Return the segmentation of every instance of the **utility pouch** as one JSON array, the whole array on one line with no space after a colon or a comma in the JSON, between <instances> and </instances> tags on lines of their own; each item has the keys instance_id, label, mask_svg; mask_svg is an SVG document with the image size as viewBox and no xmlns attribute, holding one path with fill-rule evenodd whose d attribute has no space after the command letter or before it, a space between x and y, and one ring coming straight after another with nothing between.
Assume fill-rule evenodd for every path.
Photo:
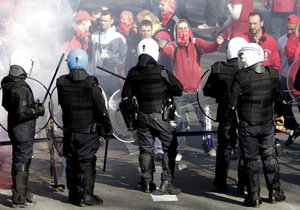
<instances>
[{"instance_id":1,"label":"utility pouch","mask_svg":"<svg viewBox=\"0 0 300 210\"><path fill-rule=\"evenodd\" d=\"M281 141L279 139L275 138L275 146L274 144L275 148L275 153L276 157L279 157L283 155L283 150L281 145Z\"/></svg>"},{"instance_id":2,"label":"utility pouch","mask_svg":"<svg viewBox=\"0 0 300 210\"><path fill-rule=\"evenodd\" d=\"M97 123L95 122L96 123L92 123L91 128L91 133L96 133L97 131Z\"/></svg>"},{"instance_id":3,"label":"utility pouch","mask_svg":"<svg viewBox=\"0 0 300 210\"><path fill-rule=\"evenodd\" d=\"M173 100L172 99L168 99L168 101L164 106L163 104L162 119L165 121L174 120L175 113L176 107L176 106Z\"/></svg>"}]
</instances>

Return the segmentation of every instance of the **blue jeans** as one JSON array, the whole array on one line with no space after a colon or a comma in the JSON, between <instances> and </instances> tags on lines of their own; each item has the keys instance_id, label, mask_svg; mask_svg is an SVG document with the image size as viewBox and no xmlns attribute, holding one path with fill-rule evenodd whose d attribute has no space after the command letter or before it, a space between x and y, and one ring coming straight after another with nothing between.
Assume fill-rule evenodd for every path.
<instances>
[{"instance_id":1,"label":"blue jeans","mask_svg":"<svg viewBox=\"0 0 300 210\"><path fill-rule=\"evenodd\" d=\"M188 105L192 105L194 109L194 111L200 124L200 126L199 130L203 131L206 130L210 130L211 128L211 123L209 127L210 120L206 117L204 115L200 109L197 102L197 92L194 92L190 93L184 92L182 96L180 97L176 97L175 100L176 105L177 109L177 112L180 117L176 117L176 120L178 124L178 129L176 129L180 132L186 132L190 131L189 119L187 117L189 113ZM210 135L204 135L202 136L202 140L203 142L202 147L206 153L214 146L212 145L207 143L209 142L213 142L212 136ZM182 155L184 154L184 150L186 143L186 137L184 136L178 136L177 138L178 142L177 153ZM212 140L210 141L207 140Z\"/></svg>"}]
</instances>

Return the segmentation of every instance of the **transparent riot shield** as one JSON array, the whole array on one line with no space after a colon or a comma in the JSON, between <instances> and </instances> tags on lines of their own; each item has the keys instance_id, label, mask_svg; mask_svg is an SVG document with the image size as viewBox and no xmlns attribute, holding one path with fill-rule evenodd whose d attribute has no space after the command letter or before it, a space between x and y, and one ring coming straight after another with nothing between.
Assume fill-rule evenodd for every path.
<instances>
[{"instance_id":1,"label":"transparent riot shield","mask_svg":"<svg viewBox=\"0 0 300 210\"><path fill-rule=\"evenodd\" d=\"M215 99L210 97L204 96L203 91L203 89L211 72L211 70L209 69L203 74L198 84L197 95L197 99L200 109L207 118L215 122L216 121L217 111L217 104L215 101Z\"/></svg>"},{"instance_id":2,"label":"transparent riot shield","mask_svg":"<svg viewBox=\"0 0 300 210\"><path fill-rule=\"evenodd\" d=\"M119 140L126 143L131 143L138 139L137 138L136 130L134 131L128 131L127 127L125 123L122 115L119 109L119 105L121 101L121 90L119 89L113 94L109 100L108 105L108 110L112 125L113 129L113 135Z\"/></svg>"},{"instance_id":3,"label":"transparent riot shield","mask_svg":"<svg viewBox=\"0 0 300 210\"><path fill-rule=\"evenodd\" d=\"M42 83L37 80L33 78L28 77L26 80L27 84L31 87L35 100L39 99L41 101L44 97L46 95L47 89ZM45 115L37 118L36 125L36 132L39 136L40 137L44 137L41 131L46 127L49 121L50 115L48 107L48 103L45 103ZM7 112L1 105L0 108L0 132L7 132ZM2 103L2 98L3 94L0 86L0 99ZM49 97L46 101L47 102L49 101Z\"/></svg>"},{"instance_id":4,"label":"transparent riot shield","mask_svg":"<svg viewBox=\"0 0 300 210\"><path fill-rule=\"evenodd\" d=\"M289 69L287 77L287 87L290 94L293 99L293 102L297 103L299 106L300 104L300 91L297 91L294 87L294 83L296 75L300 66L300 57L299 57L292 63ZM293 103L292 102L288 102L291 103Z\"/></svg>"}]
</instances>

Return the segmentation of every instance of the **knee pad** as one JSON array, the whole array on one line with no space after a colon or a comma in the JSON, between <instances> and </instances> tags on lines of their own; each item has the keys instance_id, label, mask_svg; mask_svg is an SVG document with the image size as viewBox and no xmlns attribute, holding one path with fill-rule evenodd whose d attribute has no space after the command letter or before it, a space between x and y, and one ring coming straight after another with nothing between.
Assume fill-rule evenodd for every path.
<instances>
[{"instance_id":1,"label":"knee pad","mask_svg":"<svg viewBox=\"0 0 300 210\"><path fill-rule=\"evenodd\" d=\"M274 146L271 147L267 149L264 149L260 151L261 156L262 160L263 161L267 161L273 159L277 158L276 157L275 154L275 150Z\"/></svg>"}]
</instances>

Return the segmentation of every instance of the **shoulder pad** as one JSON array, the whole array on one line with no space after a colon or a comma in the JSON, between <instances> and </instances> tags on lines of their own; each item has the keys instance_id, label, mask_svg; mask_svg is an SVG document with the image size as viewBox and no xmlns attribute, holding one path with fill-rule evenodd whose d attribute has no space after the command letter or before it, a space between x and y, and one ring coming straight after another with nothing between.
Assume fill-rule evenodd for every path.
<instances>
[{"instance_id":1,"label":"shoulder pad","mask_svg":"<svg viewBox=\"0 0 300 210\"><path fill-rule=\"evenodd\" d=\"M94 76L88 76L84 81L84 87L87 88L91 88L94 84L98 85L98 81L96 77Z\"/></svg>"},{"instance_id":2,"label":"shoulder pad","mask_svg":"<svg viewBox=\"0 0 300 210\"><path fill-rule=\"evenodd\" d=\"M280 77L279 76L278 70L273 67L274 66L269 65L264 67L267 69L265 70L269 71L270 75L272 78L276 77Z\"/></svg>"},{"instance_id":3,"label":"shoulder pad","mask_svg":"<svg viewBox=\"0 0 300 210\"><path fill-rule=\"evenodd\" d=\"M221 65L225 65L225 62L223 61L218 61L214 63L211 67L211 73L219 73L220 71L220 67Z\"/></svg>"},{"instance_id":4,"label":"shoulder pad","mask_svg":"<svg viewBox=\"0 0 300 210\"><path fill-rule=\"evenodd\" d=\"M20 80L18 81L13 83L13 86L12 84L11 89L12 93L16 93L15 92L19 87L24 86L29 87L29 86L24 80Z\"/></svg>"},{"instance_id":5,"label":"shoulder pad","mask_svg":"<svg viewBox=\"0 0 300 210\"><path fill-rule=\"evenodd\" d=\"M64 80L67 75L64 75L60 76L57 80L57 84L56 85L58 86L63 85Z\"/></svg>"}]
</instances>

